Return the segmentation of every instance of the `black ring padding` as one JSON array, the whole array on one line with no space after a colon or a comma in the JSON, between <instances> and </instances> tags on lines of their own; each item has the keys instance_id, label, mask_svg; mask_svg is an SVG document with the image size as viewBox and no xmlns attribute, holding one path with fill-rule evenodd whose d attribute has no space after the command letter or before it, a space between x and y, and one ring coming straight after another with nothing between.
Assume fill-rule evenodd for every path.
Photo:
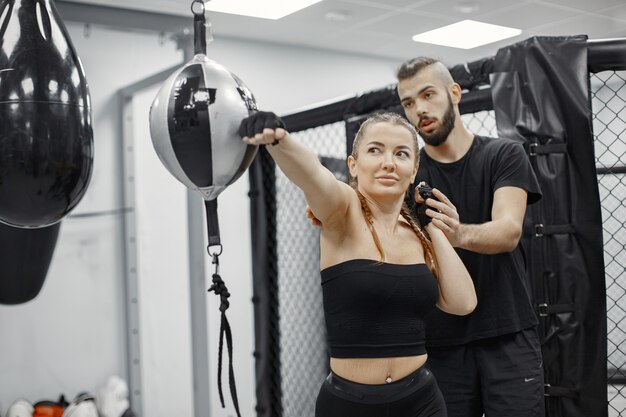
<instances>
[{"instance_id":1,"label":"black ring padding","mask_svg":"<svg viewBox=\"0 0 626 417\"><path fill-rule=\"evenodd\" d=\"M370 113L390 106L390 102L399 103L395 89L395 85L393 85L322 106L282 116L291 132L296 132L319 126L342 121L347 115L357 115ZM598 72L606 70L626 70L626 39L610 39L608 40L587 40L588 50L588 66L590 72ZM480 80L478 85L482 85L484 75L489 76L488 72L493 70L492 61L495 57L488 57L467 65L471 73L474 65L481 68L477 73L467 78L475 81ZM490 89L474 90L469 87L478 86L463 82L464 87L471 90L467 95L468 99L472 93L478 93L477 97L481 97L484 102L476 100L481 106L480 110L493 110L493 103L490 108L488 103L492 103ZM463 110L463 99L460 105L461 114L473 112ZM362 108L353 103L359 99ZM368 105L362 105L365 101Z\"/></svg>"},{"instance_id":2,"label":"black ring padding","mask_svg":"<svg viewBox=\"0 0 626 417\"><path fill-rule=\"evenodd\" d=\"M619 38L615 39L587 40L588 64L588 70L593 73L605 71L615 71L626 70L626 38Z\"/></svg>"},{"instance_id":3,"label":"black ring padding","mask_svg":"<svg viewBox=\"0 0 626 417\"><path fill-rule=\"evenodd\" d=\"M289 132L293 133L320 126L343 121L347 118L379 111L394 111L402 115L403 114L397 94L395 85L382 89L314 108L280 116L289 128ZM493 110L493 103L490 87L485 89L473 90L463 94L458 110L463 114Z\"/></svg>"},{"instance_id":4,"label":"black ring padding","mask_svg":"<svg viewBox=\"0 0 626 417\"><path fill-rule=\"evenodd\" d=\"M601 167L596 166L596 171L597 175L609 175L622 174L626 174L626 166L621 165L623 166ZM72 216L67 216L70 217Z\"/></svg>"},{"instance_id":5,"label":"black ring padding","mask_svg":"<svg viewBox=\"0 0 626 417\"><path fill-rule=\"evenodd\" d=\"M626 377L618 375L609 375L607 379L607 383L609 384L618 385L626 385Z\"/></svg>"},{"instance_id":6,"label":"black ring padding","mask_svg":"<svg viewBox=\"0 0 626 417\"><path fill-rule=\"evenodd\" d=\"M459 103L459 111L461 115L483 111L489 111L494 110L492 94L491 93L491 88L483 88L485 89L472 90L463 94L460 102Z\"/></svg>"},{"instance_id":7,"label":"black ring padding","mask_svg":"<svg viewBox=\"0 0 626 417\"><path fill-rule=\"evenodd\" d=\"M481 86L490 84L490 74L494 72L495 62L495 56L491 56L486 58L471 62L456 65L449 68L449 70L455 82L459 84L462 89L473 90Z\"/></svg>"},{"instance_id":8,"label":"black ring padding","mask_svg":"<svg viewBox=\"0 0 626 417\"><path fill-rule=\"evenodd\" d=\"M565 387L550 385L552 384L544 384L544 396L549 397L563 397L570 398L574 399L578 397L578 391L574 389Z\"/></svg>"},{"instance_id":9,"label":"black ring padding","mask_svg":"<svg viewBox=\"0 0 626 417\"><path fill-rule=\"evenodd\" d=\"M563 304L551 304L543 303L538 305L537 304L537 309L539 317L545 317L549 315L556 314L574 312L575 310L575 304L571 303Z\"/></svg>"}]
</instances>

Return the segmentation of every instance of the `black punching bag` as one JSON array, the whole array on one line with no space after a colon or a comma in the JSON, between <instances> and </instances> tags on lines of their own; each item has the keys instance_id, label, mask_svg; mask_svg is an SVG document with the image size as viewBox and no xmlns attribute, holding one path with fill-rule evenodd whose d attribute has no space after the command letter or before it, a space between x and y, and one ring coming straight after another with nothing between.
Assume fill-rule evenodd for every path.
<instances>
[{"instance_id":1,"label":"black punching bag","mask_svg":"<svg viewBox=\"0 0 626 417\"><path fill-rule=\"evenodd\" d=\"M81 64L52 0L1 0L0 7L0 222L16 227L35 228L49 226L59 221L76 206L85 192L91 175L93 160L93 144L88 87Z\"/></svg>"},{"instance_id":2,"label":"black punching bag","mask_svg":"<svg viewBox=\"0 0 626 417\"><path fill-rule=\"evenodd\" d=\"M0 0L0 224L0 253L0 304L15 304L29 301L39 293L45 279L58 236L61 219L78 204L88 185L93 165L93 137L91 125L91 107L87 84L82 66L54 5L50 0Z\"/></svg>"},{"instance_id":3,"label":"black punching bag","mask_svg":"<svg viewBox=\"0 0 626 417\"><path fill-rule=\"evenodd\" d=\"M20 304L31 300L36 297L42 288L55 247L61 222L44 228L30 229L22 229L0 224L0 304Z\"/></svg>"}]
</instances>

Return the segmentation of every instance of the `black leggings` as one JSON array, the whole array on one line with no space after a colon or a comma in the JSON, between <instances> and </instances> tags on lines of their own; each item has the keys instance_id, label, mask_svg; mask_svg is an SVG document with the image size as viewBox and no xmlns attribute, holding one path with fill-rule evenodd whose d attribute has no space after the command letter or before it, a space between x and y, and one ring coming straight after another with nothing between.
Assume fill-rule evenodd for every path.
<instances>
[{"instance_id":1,"label":"black leggings","mask_svg":"<svg viewBox=\"0 0 626 417\"><path fill-rule=\"evenodd\" d=\"M316 417L447 417L446 407L441 393L434 377L428 369L421 367L406 377L388 384L376 385L361 384L347 380L331 373L323 383L317 398L315 414Z\"/></svg>"}]
</instances>

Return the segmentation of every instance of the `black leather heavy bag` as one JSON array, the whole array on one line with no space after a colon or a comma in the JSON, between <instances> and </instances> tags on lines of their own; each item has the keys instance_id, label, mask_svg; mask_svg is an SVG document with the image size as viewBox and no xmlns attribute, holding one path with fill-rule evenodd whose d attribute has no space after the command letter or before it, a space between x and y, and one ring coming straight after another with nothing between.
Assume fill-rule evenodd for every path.
<instances>
[{"instance_id":1,"label":"black leather heavy bag","mask_svg":"<svg viewBox=\"0 0 626 417\"><path fill-rule=\"evenodd\" d=\"M44 283L55 248L61 223L61 221L53 225L44 228L30 229L17 228L0 224L0 304L14 305L24 303L33 299L38 295Z\"/></svg>"},{"instance_id":2,"label":"black leather heavy bag","mask_svg":"<svg viewBox=\"0 0 626 417\"><path fill-rule=\"evenodd\" d=\"M86 191L91 175L93 160L93 140L90 97L82 65L52 0L1 0L0 5L0 222L16 227L35 228L48 226L59 221L76 206Z\"/></svg>"}]
</instances>

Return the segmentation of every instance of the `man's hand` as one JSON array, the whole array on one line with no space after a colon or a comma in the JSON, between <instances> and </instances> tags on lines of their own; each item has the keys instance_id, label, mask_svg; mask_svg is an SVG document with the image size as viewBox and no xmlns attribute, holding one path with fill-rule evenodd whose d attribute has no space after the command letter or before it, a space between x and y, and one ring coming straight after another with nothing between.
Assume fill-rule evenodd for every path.
<instances>
[{"instance_id":1,"label":"man's hand","mask_svg":"<svg viewBox=\"0 0 626 417\"><path fill-rule=\"evenodd\" d=\"M307 204L306 210L306 214L309 219L310 220L312 225L316 227L321 227L322 225L321 221L314 215L310 207Z\"/></svg>"},{"instance_id":2,"label":"man's hand","mask_svg":"<svg viewBox=\"0 0 626 417\"><path fill-rule=\"evenodd\" d=\"M453 247L459 247L461 244L461 232L460 234L461 225L456 207L451 202L441 191L436 188L431 189L435 199L429 198L424 201L417 191L416 187L415 199L418 204L423 203L428 207L424 213L428 216L432 218L432 224L442 230Z\"/></svg>"}]
</instances>

